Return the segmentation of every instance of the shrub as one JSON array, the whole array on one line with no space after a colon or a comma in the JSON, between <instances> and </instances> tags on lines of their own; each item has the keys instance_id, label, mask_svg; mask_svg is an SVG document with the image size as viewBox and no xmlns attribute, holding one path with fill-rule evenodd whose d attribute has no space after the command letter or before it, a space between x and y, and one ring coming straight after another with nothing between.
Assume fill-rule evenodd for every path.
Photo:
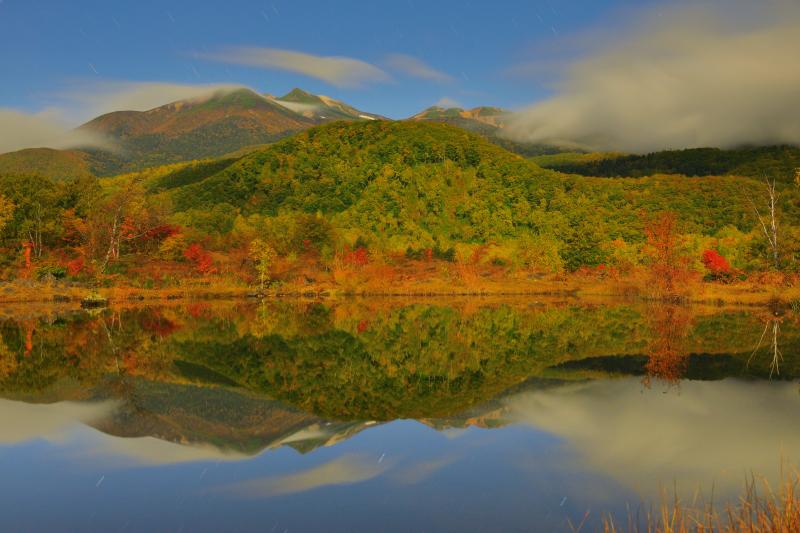
<instances>
[{"instance_id":1,"label":"shrub","mask_svg":"<svg viewBox=\"0 0 800 533\"><path fill-rule=\"evenodd\" d=\"M708 273L708 278L716 280L726 280L730 279L732 272L730 264L717 250L711 249L706 249L702 255L702 261Z\"/></svg>"},{"instance_id":2,"label":"shrub","mask_svg":"<svg viewBox=\"0 0 800 533\"><path fill-rule=\"evenodd\" d=\"M67 274L67 270L65 267L56 265L44 265L37 268L36 273L36 279L40 281L49 278L60 279L64 278Z\"/></svg>"},{"instance_id":3,"label":"shrub","mask_svg":"<svg viewBox=\"0 0 800 533\"><path fill-rule=\"evenodd\" d=\"M184 257L195 264L195 268L199 274L211 274L217 272L216 266L214 268L213 260L210 253L201 245L197 243L192 243L183 253Z\"/></svg>"}]
</instances>

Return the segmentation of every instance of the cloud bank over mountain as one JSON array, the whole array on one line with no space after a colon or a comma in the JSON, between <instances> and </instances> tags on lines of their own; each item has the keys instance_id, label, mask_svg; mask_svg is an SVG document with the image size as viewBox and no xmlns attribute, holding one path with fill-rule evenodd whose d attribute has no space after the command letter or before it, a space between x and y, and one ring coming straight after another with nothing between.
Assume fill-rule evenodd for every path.
<instances>
[{"instance_id":1,"label":"cloud bank over mountain","mask_svg":"<svg viewBox=\"0 0 800 533\"><path fill-rule=\"evenodd\" d=\"M568 65L552 96L521 111L506 132L508 136L519 141L552 143L580 148L642 152L679 148L713 146L725 148L745 144L800 144L800 70L797 58L800 51L800 5L781 2L766 2L757 6L735 1L712 5L680 7L643 17L636 31L623 35L612 44L603 43L593 52Z\"/></svg>"},{"instance_id":2,"label":"cloud bank over mountain","mask_svg":"<svg viewBox=\"0 0 800 533\"><path fill-rule=\"evenodd\" d=\"M27 148L45 147L59 149L82 147L109 147L107 142L101 137L90 132L72 130L63 119L57 110L47 110L36 113L27 113L7 108L0 108L0 153L10 152Z\"/></svg>"},{"instance_id":3,"label":"cloud bank over mountain","mask_svg":"<svg viewBox=\"0 0 800 533\"><path fill-rule=\"evenodd\" d=\"M85 121L105 113L123 110L144 111L179 100L208 98L221 92L239 89L241 85L227 84L181 84L166 82L137 82L116 80L99 82L77 82L53 96L53 106L34 113L11 108L0 108L0 154L23 149L44 147L58 149L81 148L93 147L114 150L114 144L95 132L73 128Z\"/></svg>"}]
</instances>

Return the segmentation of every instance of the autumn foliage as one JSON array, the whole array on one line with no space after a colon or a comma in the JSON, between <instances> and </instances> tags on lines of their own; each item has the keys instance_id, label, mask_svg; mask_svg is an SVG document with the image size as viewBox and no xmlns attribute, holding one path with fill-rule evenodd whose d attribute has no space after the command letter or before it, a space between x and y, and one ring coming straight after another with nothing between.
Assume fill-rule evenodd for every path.
<instances>
[{"instance_id":1,"label":"autumn foliage","mask_svg":"<svg viewBox=\"0 0 800 533\"><path fill-rule=\"evenodd\" d=\"M82 272L83 272L86 266L83 256L80 256L67 262L65 266L66 266L67 271L70 276L76 276Z\"/></svg>"},{"instance_id":2,"label":"autumn foliage","mask_svg":"<svg viewBox=\"0 0 800 533\"><path fill-rule=\"evenodd\" d=\"M732 273L732 269L730 263L717 250L711 249L706 249L702 255L702 262L711 277L715 279L727 279Z\"/></svg>"},{"instance_id":3,"label":"autumn foliage","mask_svg":"<svg viewBox=\"0 0 800 533\"><path fill-rule=\"evenodd\" d=\"M200 243L192 243L183 253L185 258L194 264L196 271L201 274L212 274L217 272L211 255Z\"/></svg>"},{"instance_id":4,"label":"autumn foliage","mask_svg":"<svg viewBox=\"0 0 800 533\"><path fill-rule=\"evenodd\" d=\"M645 227L645 233L647 240L646 252L650 260L649 268L651 279L651 288L657 297L669 299L679 298L686 289L686 285L690 277L689 260L682 250L682 242L677 227L677 218L674 212L663 212L648 221Z\"/></svg>"},{"instance_id":5,"label":"autumn foliage","mask_svg":"<svg viewBox=\"0 0 800 533\"><path fill-rule=\"evenodd\" d=\"M369 254L367 248L363 247L358 247L352 250L346 247L342 256L342 261L345 266L361 267L366 266L369 262Z\"/></svg>"}]
</instances>

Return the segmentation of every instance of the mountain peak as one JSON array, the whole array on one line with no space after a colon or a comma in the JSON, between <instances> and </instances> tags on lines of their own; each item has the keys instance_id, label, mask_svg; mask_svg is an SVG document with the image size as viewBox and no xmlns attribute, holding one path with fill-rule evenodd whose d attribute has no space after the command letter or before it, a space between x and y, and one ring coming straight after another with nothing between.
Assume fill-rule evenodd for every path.
<instances>
[{"instance_id":1,"label":"mountain peak","mask_svg":"<svg viewBox=\"0 0 800 533\"><path fill-rule=\"evenodd\" d=\"M319 97L313 94L298 88L293 88L290 92L277 99L279 100L299 103L318 104L322 102Z\"/></svg>"}]
</instances>

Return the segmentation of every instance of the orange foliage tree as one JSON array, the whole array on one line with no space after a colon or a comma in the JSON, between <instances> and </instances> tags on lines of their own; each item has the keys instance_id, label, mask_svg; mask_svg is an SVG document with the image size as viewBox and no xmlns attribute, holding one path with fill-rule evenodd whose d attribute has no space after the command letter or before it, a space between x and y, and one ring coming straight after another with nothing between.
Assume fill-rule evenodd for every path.
<instances>
[{"instance_id":1,"label":"orange foliage tree","mask_svg":"<svg viewBox=\"0 0 800 533\"><path fill-rule=\"evenodd\" d=\"M682 240L677 230L677 218L674 212L663 212L648 220L645 226L645 232L647 239L646 253L650 261L649 271L651 279L651 288L654 292L656 297L671 300L679 299L686 289L686 285L690 278L689 259L683 252Z\"/></svg>"},{"instance_id":2,"label":"orange foliage tree","mask_svg":"<svg viewBox=\"0 0 800 533\"><path fill-rule=\"evenodd\" d=\"M648 307L647 317L651 336L647 349L648 360L646 364L646 376L644 380L644 385L649 386L653 378L661 379L669 383L676 383L683 377L686 371L688 360L688 349L686 345L686 341L692 325L690 310L685 306L658 302Z\"/></svg>"}]
</instances>

